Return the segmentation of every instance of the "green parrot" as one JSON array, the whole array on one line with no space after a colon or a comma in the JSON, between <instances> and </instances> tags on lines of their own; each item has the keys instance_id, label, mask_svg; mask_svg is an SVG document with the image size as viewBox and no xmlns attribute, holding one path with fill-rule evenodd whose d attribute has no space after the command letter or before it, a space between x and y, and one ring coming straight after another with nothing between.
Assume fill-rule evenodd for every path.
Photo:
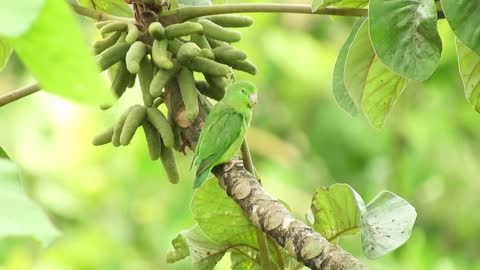
<instances>
[{"instance_id":1,"label":"green parrot","mask_svg":"<svg viewBox=\"0 0 480 270\"><path fill-rule=\"evenodd\" d=\"M228 162L240 148L246 132L250 124L252 116L252 108L257 102L257 91L256 86L248 82L242 81L233 84L226 89L225 95L211 110L205 121L197 146L196 151L195 164L197 168L196 176L193 188L197 188L205 182L212 168L220 164Z\"/></svg>"}]
</instances>

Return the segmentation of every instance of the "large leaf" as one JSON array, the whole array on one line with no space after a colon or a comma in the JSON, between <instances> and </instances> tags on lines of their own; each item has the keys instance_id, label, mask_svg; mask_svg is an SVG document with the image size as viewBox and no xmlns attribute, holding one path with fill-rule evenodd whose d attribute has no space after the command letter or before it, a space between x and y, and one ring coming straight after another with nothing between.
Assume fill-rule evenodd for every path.
<instances>
[{"instance_id":1,"label":"large leaf","mask_svg":"<svg viewBox=\"0 0 480 270\"><path fill-rule=\"evenodd\" d=\"M367 5L368 4L368 0L313 0L312 3L312 10L315 11L319 9L319 8L323 8L329 6L340 7L344 7L359 8Z\"/></svg>"},{"instance_id":2,"label":"large leaf","mask_svg":"<svg viewBox=\"0 0 480 270\"><path fill-rule=\"evenodd\" d=\"M65 2L56 0L47 0L43 9L37 20L28 32L19 38L12 39L11 43L19 56L26 65L40 82L42 88L53 93L82 102L97 104L109 103L113 100L113 96L99 74L99 70L93 57L90 53L86 42L83 38L78 23Z\"/></svg>"},{"instance_id":3,"label":"large leaf","mask_svg":"<svg viewBox=\"0 0 480 270\"><path fill-rule=\"evenodd\" d=\"M376 128L381 128L383 125L386 118L394 106L400 95L406 87L408 80L394 73L386 67L375 57L370 68L367 78L362 99L362 108L370 123Z\"/></svg>"},{"instance_id":4,"label":"large leaf","mask_svg":"<svg viewBox=\"0 0 480 270\"><path fill-rule=\"evenodd\" d=\"M390 252L404 244L409 239L416 217L416 212L414 207L405 200L390 192L386 191L381 191L367 206L366 216L362 217L362 242L363 250L367 257L372 258L378 258Z\"/></svg>"},{"instance_id":5,"label":"large leaf","mask_svg":"<svg viewBox=\"0 0 480 270\"><path fill-rule=\"evenodd\" d=\"M3 205L0 208L0 237L6 237L10 236L19 237L33 237L41 242L42 246L46 247L59 235L58 231L45 215L43 211L32 201L27 197L22 189L16 166L13 162L2 157L6 155L0 147L0 177L0 205Z\"/></svg>"},{"instance_id":6,"label":"large leaf","mask_svg":"<svg viewBox=\"0 0 480 270\"><path fill-rule=\"evenodd\" d=\"M480 21L480 0L441 0L443 11L448 22L458 38L469 47L475 51L480 55L480 33L479 29Z\"/></svg>"},{"instance_id":7,"label":"large leaf","mask_svg":"<svg viewBox=\"0 0 480 270\"><path fill-rule=\"evenodd\" d=\"M231 264L231 269L234 270L261 270L261 268L260 264L257 260L256 257L258 252L253 251L250 249L243 248L236 250L232 250L230 254Z\"/></svg>"},{"instance_id":8,"label":"large leaf","mask_svg":"<svg viewBox=\"0 0 480 270\"><path fill-rule=\"evenodd\" d=\"M464 91L468 101L474 107L476 111L480 112L480 55L468 47L464 44L457 38L456 46L457 48L457 53L459 68L463 83L464 87Z\"/></svg>"},{"instance_id":9,"label":"large leaf","mask_svg":"<svg viewBox=\"0 0 480 270\"><path fill-rule=\"evenodd\" d=\"M335 184L329 187L317 190L313 198L311 206L311 212L307 216L307 220L312 227L330 241L338 240L339 237L346 235L359 233L361 213L365 211L365 208L363 200L358 193L346 184Z\"/></svg>"},{"instance_id":10,"label":"large leaf","mask_svg":"<svg viewBox=\"0 0 480 270\"><path fill-rule=\"evenodd\" d=\"M349 49L360 27L366 19L366 17L362 17L357 21L353 27L351 32L345 43L342 47L338 56L336 62L333 75L332 88L333 94L338 105L352 116L356 115L358 113L358 109L349 94L345 86L344 77L345 65Z\"/></svg>"},{"instance_id":11,"label":"large leaf","mask_svg":"<svg viewBox=\"0 0 480 270\"><path fill-rule=\"evenodd\" d=\"M174 249L169 251L166 256L167 263L173 263L189 256L191 257L192 265L192 270L209 270L214 269L215 265L220 261L228 248L223 245L220 245L210 240L201 230L197 225L191 229L181 232L172 242Z\"/></svg>"},{"instance_id":12,"label":"large leaf","mask_svg":"<svg viewBox=\"0 0 480 270\"><path fill-rule=\"evenodd\" d=\"M0 36L13 37L17 37L21 35L27 31L35 20L40 12L44 4L45 0L13 0L15 1L2 0L0 3Z\"/></svg>"},{"instance_id":13,"label":"large leaf","mask_svg":"<svg viewBox=\"0 0 480 270\"><path fill-rule=\"evenodd\" d=\"M373 46L377 55L386 66L393 71L407 78L415 80L424 80L430 77L439 64L442 47L441 41L437 29L437 14L434 0L371 0L369 6L369 19L370 35Z\"/></svg>"},{"instance_id":14,"label":"large leaf","mask_svg":"<svg viewBox=\"0 0 480 270\"><path fill-rule=\"evenodd\" d=\"M368 20L366 20L361 25L349 49L346 60L344 74L344 80L345 86L350 96L358 108L361 108L362 97L366 79L371 65L375 56L375 54L371 44L368 32Z\"/></svg>"},{"instance_id":15,"label":"large leaf","mask_svg":"<svg viewBox=\"0 0 480 270\"><path fill-rule=\"evenodd\" d=\"M83 6L103 12L118 16L129 17L133 17L133 12L129 5L125 1L121 0L78 0L79 4Z\"/></svg>"},{"instance_id":16,"label":"large leaf","mask_svg":"<svg viewBox=\"0 0 480 270\"><path fill-rule=\"evenodd\" d=\"M245 244L251 246L257 246L255 228L244 214L242 210L219 186L216 178L210 178L196 191L193 197L191 207L194 218L203 232L212 240L220 244Z\"/></svg>"},{"instance_id":17,"label":"large leaf","mask_svg":"<svg viewBox=\"0 0 480 270\"><path fill-rule=\"evenodd\" d=\"M5 40L0 38L0 71L3 69L7 62L11 54L12 50Z\"/></svg>"}]
</instances>

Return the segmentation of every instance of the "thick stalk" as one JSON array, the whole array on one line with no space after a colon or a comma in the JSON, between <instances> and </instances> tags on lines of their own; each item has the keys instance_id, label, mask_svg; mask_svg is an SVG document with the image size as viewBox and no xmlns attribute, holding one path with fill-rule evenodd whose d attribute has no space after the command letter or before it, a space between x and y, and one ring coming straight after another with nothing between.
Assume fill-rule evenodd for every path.
<instances>
[{"instance_id":1,"label":"thick stalk","mask_svg":"<svg viewBox=\"0 0 480 270\"><path fill-rule=\"evenodd\" d=\"M116 16L97 11L92 9L86 8L76 4L70 3L70 5L75 12L80 15L92 18L98 21L113 20L118 21L122 21L128 23L136 23L135 19L131 18Z\"/></svg>"},{"instance_id":2,"label":"thick stalk","mask_svg":"<svg viewBox=\"0 0 480 270\"><path fill-rule=\"evenodd\" d=\"M36 82L31 84L30 84L21 88L17 89L5 94L5 95L0 96L0 107L2 107L12 102L27 96L41 90L40 85Z\"/></svg>"}]
</instances>

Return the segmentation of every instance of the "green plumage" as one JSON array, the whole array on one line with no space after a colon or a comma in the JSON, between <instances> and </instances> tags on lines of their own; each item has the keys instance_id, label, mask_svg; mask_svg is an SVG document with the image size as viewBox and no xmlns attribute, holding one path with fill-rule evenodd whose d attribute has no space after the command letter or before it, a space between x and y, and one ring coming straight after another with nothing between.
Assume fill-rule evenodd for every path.
<instances>
[{"instance_id":1,"label":"green plumage","mask_svg":"<svg viewBox=\"0 0 480 270\"><path fill-rule=\"evenodd\" d=\"M193 188L197 188L203 184L207 178L212 168L220 164L228 162L240 148L246 132L250 124L252 113L252 107L257 103L257 92L256 88L253 84L246 82L238 82L228 87L225 95L212 109L206 120L198 142L196 151L195 164L197 168L196 177Z\"/></svg>"}]
</instances>

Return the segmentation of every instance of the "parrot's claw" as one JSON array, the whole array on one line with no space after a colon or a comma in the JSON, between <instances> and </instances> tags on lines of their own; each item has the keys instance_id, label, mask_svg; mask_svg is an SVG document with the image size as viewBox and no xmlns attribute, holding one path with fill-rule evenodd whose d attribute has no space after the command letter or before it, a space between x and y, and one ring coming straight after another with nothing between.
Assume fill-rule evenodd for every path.
<instances>
[{"instance_id":1,"label":"parrot's claw","mask_svg":"<svg viewBox=\"0 0 480 270\"><path fill-rule=\"evenodd\" d=\"M231 170L236 164L242 164L243 166L243 160L235 159L236 160L232 160L225 164L224 171L227 172Z\"/></svg>"}]
</instances>

